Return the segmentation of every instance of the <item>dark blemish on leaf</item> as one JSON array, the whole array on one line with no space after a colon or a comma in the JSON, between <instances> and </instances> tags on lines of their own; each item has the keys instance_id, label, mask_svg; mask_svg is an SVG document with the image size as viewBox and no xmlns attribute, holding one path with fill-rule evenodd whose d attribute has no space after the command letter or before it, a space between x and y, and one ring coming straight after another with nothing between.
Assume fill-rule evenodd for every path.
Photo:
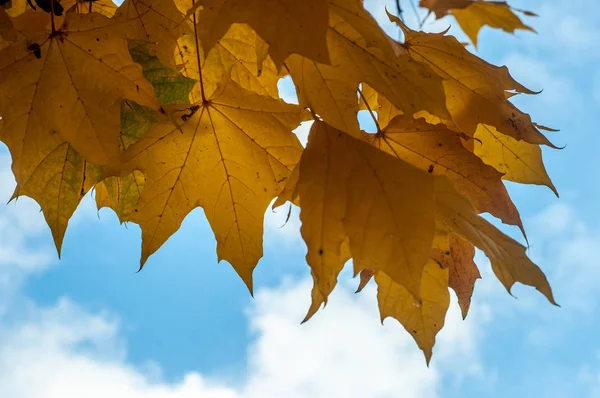
<instances>
[{"instance_id":1,"label":"dark blemish on leaf","mask_svg":"<svg viewBox=\"0 0 600 398\"><path fill-rule=\"evenodd\" d=\"M434 170L434 166L432 165L430 165L428 171L430 173L432 173Z\"/></svg>"},{"instance_id":2,"label":"dark blemish on leaf","mask_svg":"<svg viewBox=\"0 0 600 398\"><path fill-rule=\"evenodd\" d=\"M417 331L415 330L412 331L414 332L412 333L417 334Z\"/></svg>"},{"instance_id":3,"label":"dark blemish on leaf","mask_svg":"<svg viewBox=\"0 0 600 398\"><path fill-rule=\"evenodd\" d=\"M319 250L319 255L323 255L323 250L321 247Z\"/></svg>"},{"instance_id":4,"label":"dark blemish on leaf","mask_svg":"<svg viewBox=\"0 0 600 398\"><path fill-rule=\"evenodd\" d=\"M200 106L199 105L195 105L189 108L190 113L182 115L181 118L184 121L186 121L190 119L200 108Z\"/></svg>"},{"instance_id":5,"label":"dark blemish on leaf","mask_svg":"<svg viewBox=\"0 0 600 398\"><path fill-rule=\"evenodd\" d=\"M41 50L40 45L36 43L33 43L27 47L28 50L32 52L37 59L40 59L42 55L41 54Z\"/></svg>"}]
</instances>

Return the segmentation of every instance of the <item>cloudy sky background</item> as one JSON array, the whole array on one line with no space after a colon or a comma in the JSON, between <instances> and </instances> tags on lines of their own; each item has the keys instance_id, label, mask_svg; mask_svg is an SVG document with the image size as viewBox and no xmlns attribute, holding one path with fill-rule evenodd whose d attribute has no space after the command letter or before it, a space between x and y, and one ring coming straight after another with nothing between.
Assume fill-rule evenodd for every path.
<instances>
[{"instance_id":1,"label":"cloudy sky background","mask_svg":"<svg viewBox=\"0 0 600 398\"><path fill-rule=\"evenodd\" d=\"M410 336L391 318L381 327L372 286L359 295L353 294L357 281L346 271L327 308L306 324L300 325L309 303L310 282L296 213L283 228L287 208L266 216L265 255L256 272L257 295L253 300L228 263L217 264L214 238L200 209L189 216L180 231L150 260L143 272L136 274L140 248L140 231L134 224L123 228L110 210L96 211L92 200L87 197L69 226L60 262L56 257L50 235L36 204L25 198L0 208L0 396L14 398L112 397L117 398L166 398L361 397L522 397L536 395L547 397L600 397L600 321L600 263L597 253L600 243L599 141L595 116L600 113L600 47L599 4L585 0L528 2L523 0L510 3L541 15L527 20L539 33L520 32L513 36L485 28L480 35L478 55L495 64L507 64L515 78L533 90L544 90L539 96L519 97L514 100L539 123L562 129L549 138L566 149L544 151L547 167L562 197L558 200L548 188L508 185L525 221L531 246L530 254L548 275L561 308L552 307L534 290L516 286L513 299L492 276L485 256L477 256L484 279L477 282L472 310L464 322L454 301L438 340L430 369ZM14 186L7 149L0 147L0 202L6 203ZM392 35L398 33L385 19L384 7L395 10L393 1L367 0L369 8ZM452 18L424 25L427 30L445 30ZM405 0L407 22L414 28L416 17ZM518 231L504 229L516 237Z\"/></svg>"}]
</instances>

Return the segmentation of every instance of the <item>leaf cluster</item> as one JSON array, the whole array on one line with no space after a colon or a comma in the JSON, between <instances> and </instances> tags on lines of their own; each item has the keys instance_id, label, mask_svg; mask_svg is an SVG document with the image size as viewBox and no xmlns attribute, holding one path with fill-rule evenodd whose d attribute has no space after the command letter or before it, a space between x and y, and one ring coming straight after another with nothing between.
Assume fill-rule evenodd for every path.
<instances>
[{"instance_id":1,"label":"leaf cluster","mask_svg":"<svg viewBox=\"0 0 600 398\"><path fill-rule=\"evenodd\" d=\"M386 34L358 0L125 0L118 8L111 0L0 1L0 140L10 148L17 185L13 198L27 195L39 203L60 252L68 222L83 197L94 188L98 207L111 207L123 222L137 223L142 231L142 264L177 231L186 215L201 206L216 236L218 259L229 261L252 292L252 273L262 255L263 215L273 201L276 208L288 201L300 207L301 229L314 282L308 319L326 302L345 263L351 258L355 275L361 274L360 291L373 277L377 284L380 316L398 318L430 359L436 333L442 328L449 303L449 287L455 290L465 317L479 272L473 260L475 246L489 257L494 273L508 290L517 282L535 287L554 303L552 292L542 271L526 257L525 248L479 216L486 212L525 231L518 212L501 180L545 185L555 190L542 164L540 145L552 146L531 118L508 101L513 94L534 94L512 78L506 68L491 65L466 50L453 36L414 31L390 13L389 18L401 27L405 39L399 42ZM483 23L511 30L494 13L512 11L505 3L476 1L421 1L439 17L452 13L474 42ZM299 104L288 104L279 97L278 81L290 75L298 94ZM361 109L370 112L378 128L374 135L361 131L356 115ZM293 132L302 121L314 121L305 148Z\"/></svg>"}]
</instances>

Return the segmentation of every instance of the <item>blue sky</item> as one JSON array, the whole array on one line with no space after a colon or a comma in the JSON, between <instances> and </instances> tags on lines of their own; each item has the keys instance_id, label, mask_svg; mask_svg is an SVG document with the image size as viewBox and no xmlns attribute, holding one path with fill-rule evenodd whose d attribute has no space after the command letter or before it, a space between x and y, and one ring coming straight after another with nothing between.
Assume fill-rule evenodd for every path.
<instances>
[{"instance_id":1,"label":"blue sky","mask_svg":"<svg viewBox=\"0 0 600 398\"><path fill-rule=\"evenodd\" d=\"M596 183L600 171L599 142L595 115L600 114L600 28L597 22L600 5L586 0L511 1L512 5L537 12L541 17L527 20L539 33L520 32L513 36L487 29L481 32L478 54L492 63L508 65L514 77L533 90L545 89L539 96L518 97L514 100L539 123L562 129L550 136L556 145L567 145L563 151L544 150L548 169L562 197L558 200L548 188L507 184L523 216L531 245L530 254L548 275L561 308L552 307L534 290L517 286L511 298L494 278L485 257L477 255L484 279L477 283L472 309L464 322L454 301L440 333L430 369L410 336L393 319L380 325L372 286L359 295L352 294L357 282L346 271L327 308L306 324L299 325L309 304L310 282L296 213L283 228L287 208L266 216L265 255L256 272L256 294L253 300L228 263L217 264L214 238L200 209L189 216L180 231L136 274L140 250L140 231L135 225L121 226L109 210L96 211L90 198L86 198L69 226L60 262L56 257L49 232L36 204L25 198L0 208L0 396L13 398L98 397L156 398L353 397L527 397L600 397L600 307L600 261L597 255L600 244L600 185ZM0 201L6 202L14 187L7 150L0 148ZM394 28L384 20L384 6L394 9L393 1L367 0L368 7L394 35ZM454 21L448 19L424 26L429 30L442 30ZM406 0L406 19L414 27L414 16ZM516 237L517 230L505 229Z\"/></svg>"}]
</instances>

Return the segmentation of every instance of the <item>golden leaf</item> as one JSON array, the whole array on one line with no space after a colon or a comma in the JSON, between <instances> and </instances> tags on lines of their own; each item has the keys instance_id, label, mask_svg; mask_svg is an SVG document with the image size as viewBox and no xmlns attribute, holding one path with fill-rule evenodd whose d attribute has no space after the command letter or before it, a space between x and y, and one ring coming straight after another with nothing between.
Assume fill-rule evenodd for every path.
<instances>
[{"instance_id":1,"label":"golden leaf","mask_svg":"<svg viewBox=\"0 0 600 398\"><path fill-rule=\"evenodd\" d=\"M142 139L127 149L124 156L127 163L126 170L140 170L146 175L147 181L137 207L131 219L142 227L142 264L178 229L186 215L199 205L203 208L216 236L218 257L231 263L252 291L252 272L262 254L263 215L271 200L279 193L300 155L301 146L292 131L303 118L301 108L269 97L261 96L243 89L232 81L213 93L210 99L175 112L171 120L156 123Z\"/></svg>"},{"instance_id":2,"label":"golden leaf","mask_svg":"<svg viewBox=\"0 0 600 398\"><path fill-rule=\"evenodd\" d=\"M435 14L438 19L448 14L449 11L455 9L463 9L470 5L474 0L420 0L419 4L420 6L428 9Z\"/></svg>"},{"instance_id":3,"label":"golden leaf","mask_svg":"<svg viewBox=\"0 0 600 398\"><path fill-rule=\"evenodd\" d=\"M396 116L383 131L375 135L367 133L364 138L382 150L434 175L446 175L452 180L458 191L469 199L479 213L487 212L501 219L505 223L523 227L518 211L510 198L502 181L502 174L486 164L476 155L464 148L459 135L441 124L437 125L428 124L422 119L413 119L402 116Z\"/></svg>"},{"instance_id":4,"label":"golden leaf","mask_svg":"<svg viewBox=\"0 0 600 398\"><path fill-rule=\"evenodd\" d=\"M375 272L375 280L378 286L378 302L382 323L387 317L391 317L399 321L415 340L425 355L428 364L430 360L435 342L435 337L444 324L446 313L450 303L448 288L448 270L441 267L433 260L429 260L423 271L423 276L421 282L421 292L422 298L419 302L402 286L396 283L382 271Z\"/></svg>"},{"instance_id":5,"label":"golden leaf","mask_svg":"<svg viewBox=\"0 0 600 398\"><path fill-rule=\"evenodd\" d=\"M119 148L119 107L122 99L129 99L157 110L160 106L152 87L143 77L141 67L134 63L128 51L126 40L121 37L118 30L110 29L110 20L97 14L70 14L66 18L63 26L53 33L44 26L34 26L31 30L22 32L25 37L0 53L0 114L6 121L6 126L11 132L4 141L15 157L17 182L24 184L46 155L57 147L53 143L47 152L39 142L56 140L50 136L56 135L68 143L89 162L114 168L118 167L120 157ZM103 79L101 85L91 83L99 78Z\"/></svg>"},{"instance_id":6,"label":"golden leaf","mask_svg":"<svg viewBox=\"0 0 600 398\"><path fill-rule=\"evenodd\" d=\"M492 268L496 276L510 293L511 287L517 282L534 287L543 294L551 303L556 304L550 286L543 272L526 256L526 248L500 231L487 221L476 214L471 204L455 190L449 180L437 179L435 186L437 205L437 217L451 231L465 239L484 252L491 262Z\"/></svg>"},{"instance_id":7,"label":"golden leaf","mask_svg":"<svg viewBox=\"0 0 600 398\"><path fill-rule=\"evenodd\" d=\"M100 183L95 186L95 198L98 210L105 207L113 209L117 215L121 223L129 221L135 209L145 185L145 177L140 171L135 171L130 174L123 177L110 177L105 179Z\"/></svg>"},{"instance_id":8,"label":"golden leaf","mask_svg":"<svg viewBox=\"0 0 600 398\"><path fill-rule=\"evenodd\" d=\"M463 132L473 136L480 122L495 127L500 133L534 144L552 145L531 120L530 116L517 109L506 97L506 91L514 91L522 93L532 94L534 93L514 80L510 75L506 67L497 67L486 62L470 53L452 36L412 31L396 17L390 15L390 19L399 24L406 35L405 47L411 57L432 67L444 80L447 103L453 122L457 124Z\"/></svg>"},{"instance_id":9,"label":"golden leaf","mask_svg":"<svg viewBox=\"0 0 600 398\"><path fill-rule=\"evenodd\" d=\"M528 30L534 32L532 28L524 24L507 3L503 1L472 1L468 7L454 9L450 12L455 17L461 28L467 35L474 45L477 46L477 39L480 29L485 25L495 28L501 29L506 32L511 33L518 29Z\"/></svg>"},{"instance_id":10,"label":"golden leaf","mask_svg":"<svg viewBox=\"0 0 600 398\"><path fill-rule=\"evenodd\" d=\"M63 0L61 3L65 9L69 12L75 12L84 14L94 12L98 13L107 17L113 17L118 7L112 0Z\"/></svg>"},{"instance_id":11,"label":"golden leaf","mask_svg":"<svg viewBox=\"0 0 600 398\"><path fill-rule=\"evenodd\" d=\"M479 157L487 164L504 174L503 179L515 182L548 186L557 196L558 193L546 171L542 158L542 152L539 146L522 141L518 141L508 136L501 134L492 127L481 124L478 127L475 135L474 152Z\"/></svg>"},{"instance_id":12,"label":"golden leaf","mask_svg":"<svg viewBox=\"0 0 600 398\"><path fill-rule=\"evenodd\" d=\"M475 281L481 278L479 270L473 259L475 254L474 246L458 236L454 234L449 234L449 246L447 251L435 248L434 259L445 268L449 269L449 275L448 284L455 292L458 298L458 302L462 312L463 320L467 316L473 294Z\"/></svg>"},{"instance_id":13,"label":"golden leaf","mask_svg":"<svg viewBox=\"0 0 600 398\"><path fill-rule=\"evenodd\" d=\"M296 86L301 105L309 107L327 123L350 134L358 137L358 127L355 116L358 109L358 103L356 91L360 83L365 83L384 95L395 106L410 116L424 110L443 118L449 118L445 103L442 81L427 65L412 60L404 50L396 48L400 53L395 53L393 41L381 32L379 27L370 23L371 16L359 16L365 23L359 24L355 15L348 12L331 11L327 40L332 65L321 64L298 56L292 57L286 63ZM362 26L360 32L355 26Z\"/></svg>"},{"instance_id":14,"label":"golden leaf","mask_svg":"<svg viewBox=\"0 0 600 398\"><path fill-rule=\"evenodd\" d=\"M297 186L301 208L302 235L308 246L307 259L324 300L335 284L335 278L347 259L340 247L347 238L356 274L365 268L385 271L393 280L407 288L418 299L421 293L421 275L429 254L435 231L433 184L432 176L367 144L321 122L315 122L311 131L308 144L302 156Z\"/></svg>"},{"instance_id":15,"label":"golden leaf","mask_svg":"<svg viewBox=\"0 0 600 398\"><path fill-rule=\"evenodd\" d=\"M375 273L376 272L372 269L365 269L360 272L359 277L360 275L360 282L358 287L356 291L356 293L360 293L367 285L371 280Z\"/></svg>"},{"instance_id":16,"label":"golden leaf","mask_svg":"<svg viewBox=\"0 0 600 398\"><path fill-rule=\"evenodd\" d=\"M165 65L175 67L175 59L174 57L178 39L187 34L191 34L191 29L184 15L173 0L125 0L117 10L115 16L116 21L130 22L126 25L125 34L127 38L147 41L153 43L153 48L157 56ZM190 0L190 8L192 4L192 0Z\"/></svg>"},{"instance_id":17,"label":"golden leaf","mask_svg":"<svg viewBox=\"0 0 600 398\"><path fill-rule=\"evenodd\" d=\"M217 85L231 79L245 89L253 91L259 94L279 98L277 83L280 77L273 61L269 58L261 62L260 74L258 67L257 44L261 41L253 30L246 25L235 24L229 30L213 47L205 58L201 48L196 47L196 39L194 35L186 36L179 39L176 58L180 71L183 75L198 81L202 79L205 92L208 96L215 90ZM202 76L201 78L197 63L200 58L202 69ZM191 98L196 101L202 98ZM194 91L192 95L200 93Z\"/></svg>"},{"instance_id":18,"label":"golden leaf","mask_svg":"<svg viewBox=\"0 0 600 398\"><path fill-rule=\"evenodd\" d=\"M266 43L269 47L269 54L279 68L288 56L293 53L302 55L319 62L328 63L329 57L326 42L327 18L328 12L326 0L304 0L300 2L296 0L205 0L200 3L200 8L196 20L198 36L206 53L225 35L233 23L244 23L250 25Z\"/></svg>"}]
</instances>

